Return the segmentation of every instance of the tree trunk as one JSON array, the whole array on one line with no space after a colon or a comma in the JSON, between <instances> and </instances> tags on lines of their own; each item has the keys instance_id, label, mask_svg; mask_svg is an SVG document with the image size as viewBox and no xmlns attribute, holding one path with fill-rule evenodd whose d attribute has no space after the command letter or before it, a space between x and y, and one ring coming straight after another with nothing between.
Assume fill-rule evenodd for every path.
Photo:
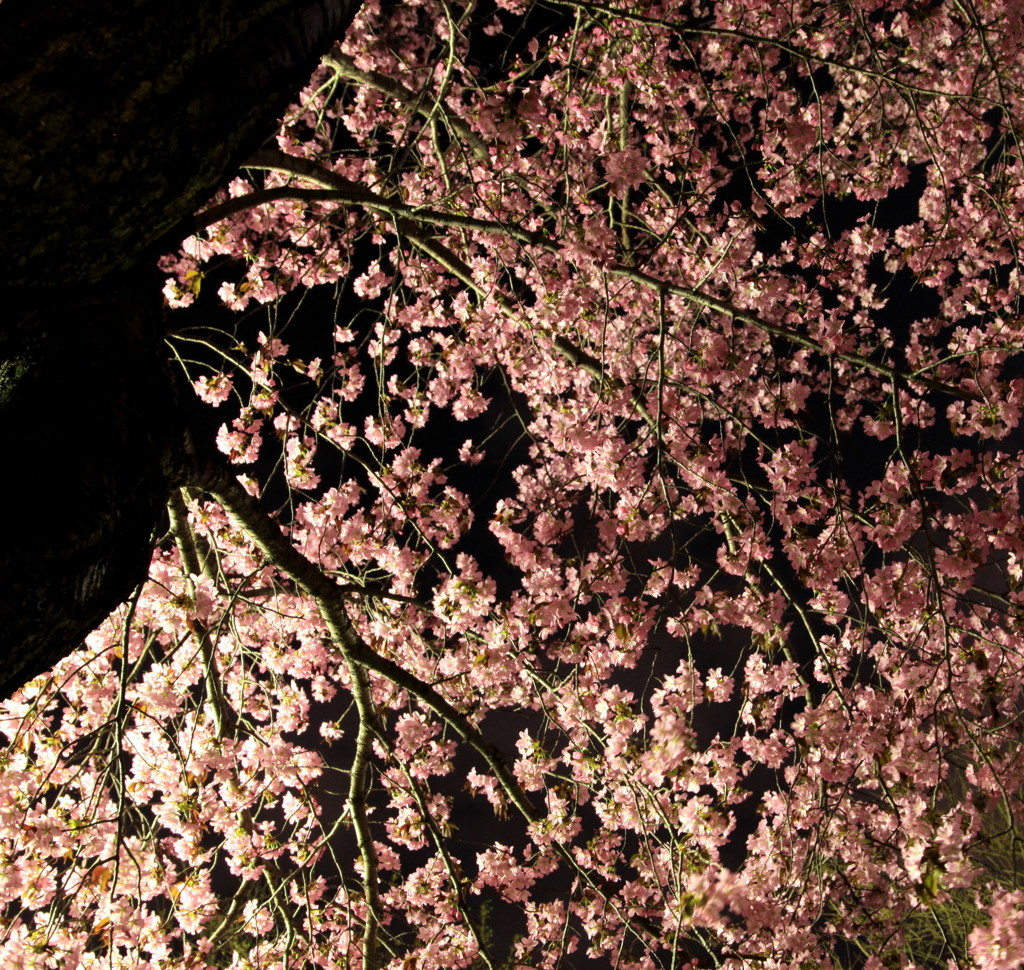
<instances>
[{"instance_id":1,"label":"tree trunk","mask_svg":"<svg viewBox=\"0 0 1024 970\"><path fill-rule=\"evenodd\" d=\"M332 41L339 37L359 5L355 0L195 0L189 3L161 4L146 0L72 0L59 4L28 0L4 0L0 5L0 204L5 217L0 224L0 250L6 259L0 272L7 283L35 285L103 279L110 271L130 267L143 251L197 209L247 153L263 140Z\"/></svg>"},{"instance_id":2,"label":"tree trunk","mask_svg":"<svg viewBox=\"0 0 1024 970\"><path fill-rule=\"evenodd\" d=\"M6 521L0 541L0 695L6 695L68 653L142 580L183 439L163 354L159 286L146 262L161 248L177 244L191 215L273 130L275 122L358 8L358 0L199 0L161 5L147 0L73 0L58 5L34 0L1 0L0 5L0 299L0 418L5 470L0 479L0 501Z\"/></svg>"},{"instance_id":3,"label":"tree trunk","mask_svg":"<svg viewBox=\"0 0 1024 970\"><path fill-rule=\"evenodd\" d=\"M0 549L0 697L6 695L71 651L146 575L155 530L161 517L182 434L176 424L171 386L161 352L159 290L152 277L138 282L128 276L106 285L40 292L26 289L7 293L3 304L8 326L0 338L0 413L6 469L0 480L0 505L5 512Z\"/></svg>"}]
</instances>

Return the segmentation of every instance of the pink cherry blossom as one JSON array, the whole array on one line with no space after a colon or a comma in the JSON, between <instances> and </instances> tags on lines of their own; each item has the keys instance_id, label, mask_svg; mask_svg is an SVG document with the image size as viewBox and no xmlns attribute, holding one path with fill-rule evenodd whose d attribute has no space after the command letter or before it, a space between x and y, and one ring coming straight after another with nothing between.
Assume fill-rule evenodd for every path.
<instances>
[{"instance_id":1,"label":"pink cherry blossom","mask_svg":"<svg viewBox=\"0 0 1024 970\"><path fill-rule=\"evenodd\" d=\"M562 968L582 963L621 968L1017 967L1024 959L1020 718L1024 669L1020 328L1022 16L1018 5L741 0L540 5L365 1L354 25L295 100L278 134L207 207L204 228L162 259L167 303L187 322L168 339L202 403L219 409L200 451L224 456L173 496L170 533L156 540L148 583L73 654L0 708L0 965L18 967ZM214 277L238 325L209 324Z\"/></svg>"}]
</instances>

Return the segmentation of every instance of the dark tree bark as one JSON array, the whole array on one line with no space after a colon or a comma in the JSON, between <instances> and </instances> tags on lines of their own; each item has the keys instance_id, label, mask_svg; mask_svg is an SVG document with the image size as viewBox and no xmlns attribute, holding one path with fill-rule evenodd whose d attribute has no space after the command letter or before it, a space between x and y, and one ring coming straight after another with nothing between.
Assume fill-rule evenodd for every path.
<instances>
[{"instance_id":1,"label":"dark tree bark","mask_svg":"<svg viewBox=\"0 0 1024 970\"><path fill-rule=\"evenodd\" d=\"M4 0L0 5L0 205L6 217L0 223L0 249L6 260L0 272L8 283L34 285L102 279L109 271L131 267L142 251L194 212L247 153L261 142L332 41L339 37L359 5L357 0L198 0L173 4L142 0L71 0L58 4L29 0Z\"/></svg>"},{"instance_id":2,"label":"dark tree bark","mask_svg":"<svg viewBox=\"0 0 1024 970\"><path fill-rule=\"evenodd\" d=\"M154 531L160 520L181 439L159 337L160 307L154 280L138 281L124 276L105 286L45 292L45 300L29 289L9 293L3 307L10 323L0 338L0 412L6 460L0 488L4 520L0 550L0 696L5 696L74 648L145 577Z\"/></svg>"},{"instance_id":3,"label":"dark tree bark","mask_svg":"<svg viewBox=\"0 0 1024 970\"><path fill-rule=\"evenodd\" d=\"M3 0L0 4L0 295L0 427L4 456L0 492L5 524L0 532L0 695L4 696L72 650L144 578L152 541L181 455L183 436L162 351L162 300L150 264L153 254L180 241L189 218L250 152L272 133L276 120L354 14L359 0L199 0L175 5L144 0L69 0L61 5L32 0Z\"/></svg>"}]
</instances>

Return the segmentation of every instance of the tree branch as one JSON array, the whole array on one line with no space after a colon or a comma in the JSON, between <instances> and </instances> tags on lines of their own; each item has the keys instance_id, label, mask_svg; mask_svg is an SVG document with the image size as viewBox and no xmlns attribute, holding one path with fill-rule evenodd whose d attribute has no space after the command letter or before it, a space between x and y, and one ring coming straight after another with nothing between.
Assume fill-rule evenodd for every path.
<instances>
[{"instance_id":1,"label":"tree branch","mask_svg":"<svg viewBox=\"0 0 1024 970\"><path fill-rule=\"evenodd\" d=\"M358 68L352 59L338 52L331 52L322 59L322 63L331 68L340 76L375 89L404 104L411 105L420 115L429 116L429 112L422 107L422 97L390 77L375 71L364 71ZM472 151L480 161L488 162L490 157L488 147L469 125L439 102L434 102L439 104L442 116L449 127Z\"/></svg>"},{"instance_id":2,"label":"tree branch","mask_svg":"<svg viewBox=\"0 0 1024 970\"><path fill-rule=\"evenodd\" d=\"M337 201L354 203L388 215L397 221L403 219L426 224L500 234L525 244L537 245L552 253L560 253L562 247L547 236L488 220L477 219L413 206L384 198L312 161L288 155L275 149L262 149L248 160L246 167L270 169L295 175L338 192ZM892 381L915 383L937 392L970 402L982 400L977 394L925 376L882 364L856 353L828 350L815 341L787 327L766 321L759 315L701 291L669 282L635 268L618 264L604 267L611 275L623 277L658 291L681 297L689 303L719 312L733 319L828 357L834 357L867 369ZM479 287L452 267L466 267L447 248L420 234L409 233L416 244L479 293ZM196 220L208 225L211 220L204 214Z\"/></svg>"},{"instance_id":3,"label":"tree branch","mask_svg":"<svg viewBox=\"0 0 1024 970\"><path fill-rule=\"evenodd\" d=\"M214 647L207 626L197 618L191 616L187 621L189 629L198 642L203 662L205 692L210 702L216 738L225 737L228 723L236 721L237 717L224 695ZM179 489L172 489L168 504L169 519L184 569L186 589L191 599L195 600L195 588L192 577L200 574L201 569L196 540L188 521L187 508Z\"/></svg>"},{"instance_id":4,"label":"tree branch","mask_svg":"<svg viewBox=\"0 0 1024 970\"><path fill-rule=\"evenodd\" d=\"M274 565L289 576L314 599L336 644L354 663L389 680L415 697L444 721L466 742L480 754L511 800L529 822L539 821L541 816L515 778L503 755L475 726L434 688L389 659L378 654L364 641L349 619L343 593L319 568L295 549L271 518L226 469L211 463L204 466L196 463L192 470L191 483L210 491Z\"/></svg>"},{"instance_id":5,"label":"tree branch","mask_svg":"<svg viewBox=\"0 0 1024 970\"><path fill-rule=\"evenodd\" d=\"M382 914L379 893L378 859L367 815L366 786L373 736L379 732L366 671L355 662L348 652L344 651L352 682L352 692L359 718L359 726L351 769L348 804L351 812L356 839L363 863L364 897L368 911L365 918L363 941L363 968L374 970L378 965L377 943L378 929L382 924ZM339 634L330 619L324 616L333 639Z\"/></svg>"}]
</instances>

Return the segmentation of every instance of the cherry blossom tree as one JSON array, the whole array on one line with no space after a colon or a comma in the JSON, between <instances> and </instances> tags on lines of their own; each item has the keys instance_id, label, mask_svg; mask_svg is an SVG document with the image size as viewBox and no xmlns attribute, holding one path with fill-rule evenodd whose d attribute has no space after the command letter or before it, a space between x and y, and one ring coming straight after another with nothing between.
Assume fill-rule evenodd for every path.
<instances>
[{"instance_id":1,"label":"cherry blossom tree","mask_svg":"<svg viewBox=\"0 0 1024 970\"><path fill-rule=\"evenodd\" d=\"M1019 129L1023 8L1010 0L558 3L366 2L346 38L321 64L276 136L196 218L196 232L162 261L171 313L168 352L220 429L195 421L190 460L144 586L50 674L30 682L3 706L0 828L5 967L508 968L1017 968L1024 960L1020 725L1022 613L1020 225L1024 216ZM236 316L214 313L211 289Z\"/></svg>"}]
</instances>

